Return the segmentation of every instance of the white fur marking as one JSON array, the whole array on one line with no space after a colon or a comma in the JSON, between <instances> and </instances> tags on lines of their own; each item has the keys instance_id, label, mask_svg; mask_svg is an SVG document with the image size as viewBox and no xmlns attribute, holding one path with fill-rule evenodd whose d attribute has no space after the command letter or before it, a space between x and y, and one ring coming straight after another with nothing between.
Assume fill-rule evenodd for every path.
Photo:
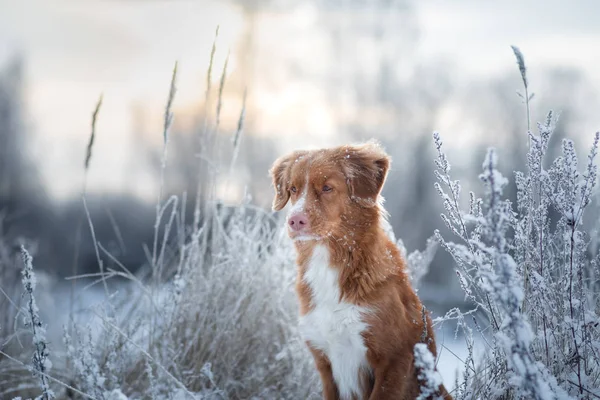
<instances>
[{"instance_id":1,"label":"white fur marking","mask_svg":"<svg viewBox=\"0 0 600 400\"><path fill-rule=\"evenodd\" d=\"M291 240L296 241L314 241L319 240L321 239L317 236L313 235L299 235L301 236L296 236Z\"/></svg>"},{"instance_id":2,"label":"white fur marking","mask_svg":"<svg viewBox=\"0 0 600 400\"><path fill-rule=\"evenodd\" d=\"M289 209L288 214L288 218L303 212L304 210L305 203L306 199L307 189L308 188L304 187L301 193L301 196L295 204Z\"/></svg>"},{"instance_id":3,"label":"white fur marking","mask_svg":"<svg viewBox=\"0 0 600 400\"><path fill-rule=\"evenodd\" d=\"M359 399L362 395L360 376L361 369L366 372L370 369L366 357L366 347L361 333L369 326L361 319L368 309L345 302L339 302L340 292L337 270L329 266L329 253L326 247L319 245L314 248L312 256L304 276L304 280L310 287L312 291L312 298L313 310L300 318L300 330L303 338L315 348L323 351L331 363L334 379L338 387L341 400L351 399L354 394Z\"/></svg>"}]
</instances>

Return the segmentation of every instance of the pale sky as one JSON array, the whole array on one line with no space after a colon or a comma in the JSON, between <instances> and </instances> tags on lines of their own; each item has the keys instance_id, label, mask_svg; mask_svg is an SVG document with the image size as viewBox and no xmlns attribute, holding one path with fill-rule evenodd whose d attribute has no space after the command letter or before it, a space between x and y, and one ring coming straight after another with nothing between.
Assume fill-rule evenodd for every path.
<instances>
[{"instance_id":1,"label":"pale sky","mask_svg":"<svg viewBox=\"0 0 600 400\"><path fill-rule=\"evenodd\" d=\"M180 73L175 109L189 112L203 97L205 75L216 24L221 26L219 44L215 60L216 69L221 69L228 50L233 50L229 68L230 74L236 75L235 50L245 25L240 10L223 1L65 1L0 0L0 60L14 53L23 54L26 64L27 123L35 137L30 150L39 162L51 193L58 198L66 198L80 189L83 153L89 132L90 114L100 94L104 93L104 103L98 125L98 135L88 186L92 191L120 191L126 189L140 196L152 195L154 178L141 169L137 170L135 184L131 184L131 175L122 173L136 169L132 156L138 146L132 134L132 108L142 105L146 112L146 126L155 126L156 135L146 140L160 142L162 114L174 61L179 61ZM487 2L474 0L428 0L414 3L418 25L418 40L415 54L418 62L442 59L449 60L459 75L481 78L496 76L516 67L509 46L516 43L524 53L531 71L548 66L576 66L590 75L592 85L600 86L600 26L597 22L600 4L593 0L583 0L573 3L555 0ZM289 81L283 76L278 87L254 92L260 114L255 117L267 131L281 131L291 135L316 131L331 134L335 128L315 89ZM281 29L294 27L300 31L310 24L310 6L300 5L279 16L260 29L265 41L277 41ZM285 114L287 107L303 107L296 117ZM315 137L300 135L296 142L309 144ZM312 50L292 48L286 50L291 53Z\"/></svg>"},{"instance_id":2,"label":"pale sky","mask_svg":"<svg viewBox=\"0 0 600 400\"><path fill-rule=\"evenodd\" d=\"M30 125L36 137L33 151L42 166L42 173L50 183L51 192L58 197L65 197L77 192L81 186L82 167L85 145L89 137L91 113L101 93L104 99L97 127L98 132L89 179L89 190L120 191L129 186L138 195L146 196L152 193L151 176L145 184L142 170L133 188L123 171L132 167L130 158L137 146L131 135L133 106L142 105L147 109L147 126L156 126L156 141L160 142L162 117L174 63L179 60L179 82L175 106L182 107L202 99L205 88L205 75L216 26L220 24L220 47L214 59L218 69L223 65L228 48L232 46L242 24L239 14L217 1L156 2L76 1L20 1L0 0L0 49L8 47L24 56L26 64L26 95ZM230 60L230 67L235 69L235 60Z\"/></svg>"},{"instance_id":3,"label":"pale sky","mask_svg":"<svg viewBox=\"0 0 600 400\"><path fill-rule=\"evenodd\" d=\"M510 45L518 45L525 55L529 68L534 69L543 65L575 66L583 69L596 79L600 79L600 50L600 25L597 20L600 13L600 2L593 0L582 0L574 2L567 2L559 0L537 1L527 0L523 1L511 0L500 2L492 2L473 0L428 0L416 3L422 30L421 47L423 56L436 56L445 55L451 58L467 72L484 75L500 72L506 68L506 53L510 54Z\"/></svg>"}]
</instances>

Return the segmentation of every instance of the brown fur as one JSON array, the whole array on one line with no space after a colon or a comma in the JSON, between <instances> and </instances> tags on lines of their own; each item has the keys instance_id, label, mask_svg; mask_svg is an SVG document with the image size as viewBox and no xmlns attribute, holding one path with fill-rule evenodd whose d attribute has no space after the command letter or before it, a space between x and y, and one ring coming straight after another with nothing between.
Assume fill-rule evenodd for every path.
<instances>
[{"instance_id":1,"label":"brown fur","mask_svg":"<svg viewBox=\"0 0 600 400\"><path fill-rule=\"evenodd\" d=\"M390 158L377 144L370 142L363 145L341 147L311 151L299 151L277 159L270 172L275 186L274 210L281 210L290 199L294 205L301 191L292 192L292 187L303 188L308 183L304 210L308 217L311 233L319 237L319 242L329 248L331 267L339 270L340 300L378 310L363 319L370 327L363 335L367 351L367 360L372 370L372 375L364 374L364 399L414 399L419 395L419 384L413 362L413 346L420 341L424 331L422 304L409 283L405 263L397 247L387 236L379 224L383 211L378 201L390 164ZM296 241L298 272L296 287L302 316L311 310L311 290L302 279L317 241ZM314 349L308 344L323 382L323 395L325 399L339 399L338 392L327 357L321 352ZM431 352L436 356L436 348L430 317L426 315L426 342ZM442 385L439 394L446 399L452 399ZM324 185L330 186L331 191L323 191Z\"/></svg>"}]
</instances>

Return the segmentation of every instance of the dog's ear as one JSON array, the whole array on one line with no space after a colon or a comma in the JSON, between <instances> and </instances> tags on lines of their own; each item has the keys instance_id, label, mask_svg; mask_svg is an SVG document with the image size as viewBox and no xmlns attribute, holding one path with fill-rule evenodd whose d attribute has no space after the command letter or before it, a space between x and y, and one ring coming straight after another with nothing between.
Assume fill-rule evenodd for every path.
<instances>
[{"instance_id":1,"label":"dog's ear","mask_svg":"<svg viewBox=\"0 0 600 400\"><path fill-rule=\"evenodd\" d=\"M296 152L278 158L273 164L269 172L270 173L275 191L275 196L273 200L272 207L273 211L278 211L284 208L290 197L289 183L291 176L291 168L293 163L301 156L307 152Z\"/></svg>"},{"instance_id":2,"label":"dog's ear","mask_svg":"<svg viewBox=\"0 0 600 400\"><path fill-rule=\"evenodd\" d=\"M370 141L364 144L352 146L344 146L342 149L342 163L348 186L350 196L352 200L366 207L373 207L377 205L377 199L382 189L391 163L391 158L376 141Z\"/></svg>"}]
</instances>

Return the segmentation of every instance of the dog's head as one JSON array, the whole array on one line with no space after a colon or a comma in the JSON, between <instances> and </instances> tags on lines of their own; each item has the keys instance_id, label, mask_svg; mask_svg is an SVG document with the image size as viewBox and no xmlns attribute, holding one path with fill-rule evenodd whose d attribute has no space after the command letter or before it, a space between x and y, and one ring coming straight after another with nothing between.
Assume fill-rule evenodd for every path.
<instances>
[{"instance_id":1,"label":"dog's head","mask_svg":"<svg viewBox=\"0 0 600 400\"><path fill-rule=\"evenodd\" d=\"M319 240L329 236L344 234L343 229L355 228L375 222L369 220L369 216L378 216L378 198L386 178L391 159L375 141L360 145L350 145L333 148L310 151L297 151L276 160L270 172L275 190L275 195L272 208L276 211L280 210L290 201L292 206L288 214L287 222L289 236L296 240Z\"/></svg>"}]
</instances>

